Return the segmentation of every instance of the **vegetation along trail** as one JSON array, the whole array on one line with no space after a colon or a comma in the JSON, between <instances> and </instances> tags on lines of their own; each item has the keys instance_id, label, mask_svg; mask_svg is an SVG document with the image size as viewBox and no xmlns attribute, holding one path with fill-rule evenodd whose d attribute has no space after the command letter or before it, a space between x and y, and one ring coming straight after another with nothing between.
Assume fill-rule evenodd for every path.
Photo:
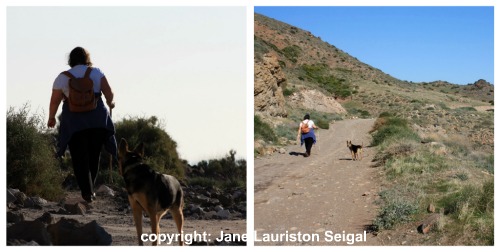
<instances>
[{"instance_id":1,"label":"vegetation along trail","mask_svg":"<svg viewBox=\"0 0 500 252\"><path fill-rule=\"evenodd\" d=\"M255 215L256 245L350 245L347 234L362 235L377 214L377 209L374 202L378 196L379 186L376 169L370 167L375 150L369 147L371 137L368 133L376 119L356 119L340 121L332 124L328 130L320 129L317 143L313 147L311 157L303 158L304 146L286 146L286 154L279 154L255 159ZM349 139L355 144L364 144L362 161L353 161L346 143ZM367 232L366 241L353 243L356 245L379 245L376 238ZM265 241L274 234L283 234L282 238L274 241ZM309 235L319 237L317 241L309 239ZM339 241L333 238L335 234L339 234Z\"/></svg>"}]
</instances>

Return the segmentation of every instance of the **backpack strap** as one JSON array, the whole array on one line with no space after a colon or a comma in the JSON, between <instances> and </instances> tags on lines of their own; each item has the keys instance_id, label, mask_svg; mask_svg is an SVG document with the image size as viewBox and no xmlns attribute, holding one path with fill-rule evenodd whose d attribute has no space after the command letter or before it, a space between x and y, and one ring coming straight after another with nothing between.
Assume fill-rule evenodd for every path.
<instances>
[{"instance_id":1,"label":"backpack strap","mask_svg":"<svg viewBox=\"0 0 500 252\"><path fill-rule=\"evenodd\" d=\"M63 71L65 72L60 73L63 74L70 78L70 79L74 79L76 77L73 75L68 71Z\"/></svg>"},{"instance_id":2,"label":"backpack strap","mask_svg":"<svg viewBox=\"0 0 500 252\"><path fill-rule=\"evenodd\" d=\"M91 70L92 72L92 67L88 67L85 73L84 78L89 78L90 76Z\"/></svg>"},{"instance_id":3,"label":"backpack strap","mask_svg":"<svg viewBox=\"0 0 500 252\"><path fill-rule=\"evenodd\" d=\"M65 72L60 73L65 75L71 79L77 78L75 76L68 71L63 71ZM90 67L88 67L84 75L84 78L89 78L90 76L90 72L91 74L92 68Z\"/></svg>"}]
</instances>

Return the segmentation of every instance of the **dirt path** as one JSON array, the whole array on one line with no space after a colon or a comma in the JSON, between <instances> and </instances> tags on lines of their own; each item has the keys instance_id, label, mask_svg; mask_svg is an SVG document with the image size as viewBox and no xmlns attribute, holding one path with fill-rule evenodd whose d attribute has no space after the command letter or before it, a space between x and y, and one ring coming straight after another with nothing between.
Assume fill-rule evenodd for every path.
<instances>
[{"instance_id":1,"label":"dirt path","mask_svg":"<svg viewBox=\"0 0 500 252\"><path fill-rule=\"evenodd\" d=\"M370 142L371 138L368 132L374 123L375 119L358 119L341 121L330 125L330 130L320 130L317 144L313 147L311 156L307 158L303 157L306 148L297 146L287 146L287 154L276 154L269 157L255 159L255 229L257 233L255 245L349 245L348 240L354 241L356 237L362 238L366 225L370 225L377 213L375 202L379 188L377 181L377 171L370 167L374 152L372 148L366 147ZM362 161L353 161L346 145L346 140L351 140L355 144L364 143L363 157ZM375 237L367 232L366 241L353 243L356 245L380 245ZM334 234L339 234L340 241L335 240ZM266 241L274 238L278 235L282 236L272 241Z\"/></svg>"}]
</instances>

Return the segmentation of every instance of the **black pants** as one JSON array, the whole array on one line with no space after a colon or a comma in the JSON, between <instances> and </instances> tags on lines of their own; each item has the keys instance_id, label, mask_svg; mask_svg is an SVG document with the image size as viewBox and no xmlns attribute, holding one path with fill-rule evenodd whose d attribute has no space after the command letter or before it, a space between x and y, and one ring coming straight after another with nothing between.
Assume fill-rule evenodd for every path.
<instances>
[{"instance_id":1,"label":"black pants","mask_svg":"<svg viewBox=\"0 0 500 252\"><path fill-rule=\"evenodd\" d=\"M100 153L105 140L106 133L106 129L97 128L95 129L88 129L74 133L68 145L70 150L74 172L83 197L90 197L93 192L93 188L99 167Z\"/></svg>"},{"instance_id":2,"label":"black pants","mask_svg":"<svg viewBox=\"0 0 500 252\"><path fill-rule=\"evenodd\" d=\"M306 151L307 156L310 156L311 154L311 149L313 145L314 141L315 140L311 137L309 137L304 139Z\"/></svg>"}]
</instances>

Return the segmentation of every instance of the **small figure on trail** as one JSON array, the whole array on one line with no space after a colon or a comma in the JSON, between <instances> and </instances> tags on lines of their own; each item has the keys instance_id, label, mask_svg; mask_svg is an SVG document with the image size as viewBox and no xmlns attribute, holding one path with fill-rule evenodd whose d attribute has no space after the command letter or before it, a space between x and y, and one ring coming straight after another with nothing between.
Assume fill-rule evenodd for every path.
<instances>
[{"instance_id":1,"label":"small figure on trail","mask_svg":"<svg viewBox=\"0 0 500 252\"><path fill-rule=\"evenodd\" d=\"M113 92L105 76L100 69L92 66L88 52L83 47L75 47L69 55L68 65L72 68L58 75L54 82L51 96L47 126L53 129L56 125L56 115L59 105L63 102L59 128L57 157L63 156L68 146L71 156L74 172L84 200L88 202L95 200L94 185L99 168L99 160L102 146L116 158L117 152L114 124L101 96L103 93L110 110L115 106Z\"/></svg>"},{"instance_id":2,"label":"small figure on trail","mask_svg":"<svg viewBox=\"0 0 500 252\"><path fill-rule=\"evenodd\" d=\"M307 157L311 155L311 151L312 145L316 143L316 137L314 131L314 129L318 129L318 128L310 118L310 114L306 114L301 122L299 126L297 138L301 137L300 138L301 147L305 142L306 154L305 152L304 157Z\"/></svg>"}]
</instances>

